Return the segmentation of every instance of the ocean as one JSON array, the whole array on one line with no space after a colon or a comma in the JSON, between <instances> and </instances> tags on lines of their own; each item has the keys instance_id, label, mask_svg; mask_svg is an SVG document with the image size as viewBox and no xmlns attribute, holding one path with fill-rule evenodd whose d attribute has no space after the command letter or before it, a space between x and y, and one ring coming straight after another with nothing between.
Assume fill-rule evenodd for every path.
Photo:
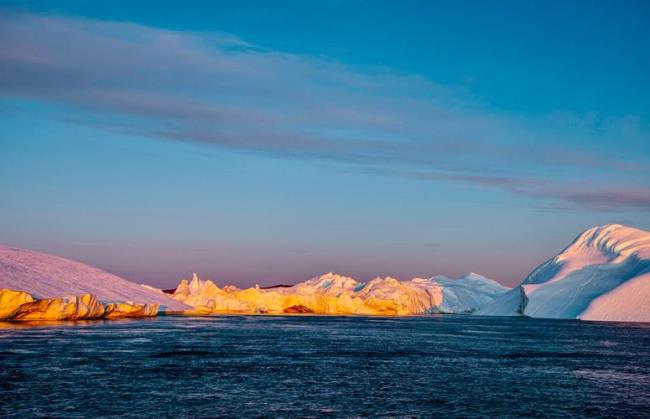
<instances>
[{"instance_id":1,"label":"ocean","mask_svg":"<svg viewBox=\"0 0 650 419\"><path fill-rule=\"evenodd\" d=\"M576 321L443 315L401 318L389 317L282 316L162 317L147 319L28 325L0 323L0 417L324 417L558 417L648 417L650 410L650 324L593 323Z\"/></svg>"}]
</instances>

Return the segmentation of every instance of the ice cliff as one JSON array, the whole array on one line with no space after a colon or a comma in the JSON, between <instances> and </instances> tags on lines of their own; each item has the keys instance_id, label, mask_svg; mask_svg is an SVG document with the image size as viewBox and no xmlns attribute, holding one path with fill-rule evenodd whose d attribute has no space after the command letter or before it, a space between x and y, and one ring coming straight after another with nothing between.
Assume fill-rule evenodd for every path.
<instances>
[{"instance_id":1,"label":"ice cliff","mask_svg":"<svg viewBox=\"0 0 650 419\"><path fill-rule=\"evenodd\" d=\"M158 304L146 304L142 305L130 303L113 303L105 305L98 301L96 296L89 294L79 296L36 299L26 292L7 289L0 289L0 321L50 321L73 320L104 319L110 319L132 317L149 317L156 316L159 308Z\"/></svg>"}]
</instances>

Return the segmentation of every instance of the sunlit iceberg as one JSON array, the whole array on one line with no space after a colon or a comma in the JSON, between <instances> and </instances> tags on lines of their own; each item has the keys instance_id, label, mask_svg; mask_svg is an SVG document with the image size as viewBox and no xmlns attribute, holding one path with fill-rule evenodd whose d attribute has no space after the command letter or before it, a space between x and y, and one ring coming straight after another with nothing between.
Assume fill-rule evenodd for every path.
<instances>
[{"instance_id":1,"label":"sunlit iceberg","mask_svg":"<svg viewBox=\"0 0 650 419\"><path fill-rule=\"evenodd\" d=\"M243 290L232 286L221 288L211 281L199 279L195 274L191 281L182 280L172 297L195 308L191 311L198 314L221 313L307 313L330 314L386 315L406 315L444 313L471 313L506 292L507 288L494 281L477 274L472 273L453 279L440 276L424 279L418 278L407 281L400 281L391 277L377 278L365 283L359 282L352 278L332 273L328 273L295 285L262 289L258 287Z\"/></svg>"}]
</instances>

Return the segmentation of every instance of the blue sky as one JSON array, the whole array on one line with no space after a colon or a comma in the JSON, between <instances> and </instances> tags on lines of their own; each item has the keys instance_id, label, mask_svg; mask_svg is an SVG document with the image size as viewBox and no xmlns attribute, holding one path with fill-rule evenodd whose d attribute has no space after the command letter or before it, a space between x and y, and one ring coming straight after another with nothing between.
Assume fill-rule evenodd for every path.
<instances>
[{"instance_id":1,"label":"blue sky","mask_svg":"<svg viewBox=\"0 0 650 419\"><path fill-rule=\"evenodd\" d=\"M5 192L0 204L1 242L82 260L137 281L170 287L193 270L218 281L242 285L295 282L326 271L336 271L365 280L380 274L404 278L475 271L511 285L590 225L616 222L650 229L650 53L650 9L645 2L433 2L182 2L1 2L0 47L0 188Z\"/></svg>"}]
</instances>

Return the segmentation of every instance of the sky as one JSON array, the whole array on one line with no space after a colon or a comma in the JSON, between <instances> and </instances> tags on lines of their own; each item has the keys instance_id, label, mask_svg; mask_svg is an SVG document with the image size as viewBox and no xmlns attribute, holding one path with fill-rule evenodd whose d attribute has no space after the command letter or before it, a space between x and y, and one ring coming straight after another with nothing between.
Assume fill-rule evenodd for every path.
<instances>
[{"instance_id":1,"label":"sky","mask_svg":"<svg viewBox=\"0 0 650 419\"><path fill-rule=\"evenodd\" d=\"M167 288L195 272L218 283L244 286L295 283L332 270L363 281L386 274L402 279L478 272L512 287L536 266L563 249L580 232L594 225L620 223L650 230L650 4L645 1L294 1L180 2L156 1L58 1L0 1L0 242L82 261L135 281Z\"/></svg>"}]
</instances>

